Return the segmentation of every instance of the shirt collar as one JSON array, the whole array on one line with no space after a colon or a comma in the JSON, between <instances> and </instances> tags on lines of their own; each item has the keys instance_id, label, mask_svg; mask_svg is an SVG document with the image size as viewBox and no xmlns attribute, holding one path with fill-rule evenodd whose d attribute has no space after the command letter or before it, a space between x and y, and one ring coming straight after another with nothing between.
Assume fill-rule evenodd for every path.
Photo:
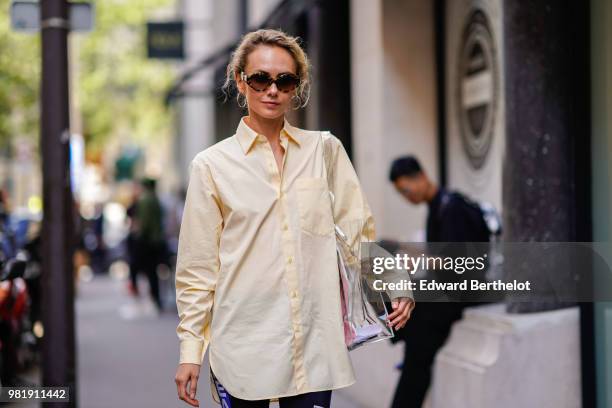
<instances>
[{"instance_id":1,"label":"shirt collar","mask_svg":"<svg viewBox=\"0 0 612 408\"><path fill-rule=\"evenodd\" d=\"M249 152L252 146L257 139L258 135L264 138L266 136L260 135L245 123L245 116L241 118L241 119L236 132L236 136L240 144L245 155ZM281 136L286 135L288 139L300 146L299 134L298 129L294 127L284 117L284 124L281 132Z\"/></svg>"}]
</instances>

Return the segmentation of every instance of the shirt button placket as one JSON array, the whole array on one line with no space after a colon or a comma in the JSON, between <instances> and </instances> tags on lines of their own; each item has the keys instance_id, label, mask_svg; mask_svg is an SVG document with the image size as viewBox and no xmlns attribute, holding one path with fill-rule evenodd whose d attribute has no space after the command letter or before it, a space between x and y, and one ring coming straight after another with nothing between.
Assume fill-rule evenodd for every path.
<instances>
[{"instance_id":1,"label":"shirt button placket","mask_svg":"<svg viewBox=\"0 0 612 408\"><path fill-rule=\"evenodd\" d=\"M284 237L284 247L286 254L286 265L287 281L289 285L289 289L291 316L293 332L294 358L293 362L296 379L296 384L299 391L305 389L306 383L306 375L304 369L303 342L301 327L300 306L297 271L295 265L290 242ZM282 221L283 225L283 230L287 228L286 221Z\"/></svg>"},{"instance_id":2,"label":"shirt button placket","mask_svg":"<svg viewBox=\"0 0 612 408\"><path fill-rule=\"evenodd\" d=\"M298 278L292 237L289 230L288 221L286 215L286 196L283 192L282 182L283 178L279 172L274 159L272 150L268 148L271 159L269 163L274 180L278 189L279 205L281 209L279 219L282 231L281 237L283 250L285 254L285 271L288 285L293 333L293 352L294 356L293 361L294 369L298 391L304 390L306 386L306 375L304 366L303 341L301 326L302 324L300 314L300 294L298 288ZM285 149L285 157L287 152L287 140L281 137L281 143ZM285 163L286 157L283 158L283 163ZM284 165L283 166L283 173L285 172Z\"/></svg>"}]
</instances>

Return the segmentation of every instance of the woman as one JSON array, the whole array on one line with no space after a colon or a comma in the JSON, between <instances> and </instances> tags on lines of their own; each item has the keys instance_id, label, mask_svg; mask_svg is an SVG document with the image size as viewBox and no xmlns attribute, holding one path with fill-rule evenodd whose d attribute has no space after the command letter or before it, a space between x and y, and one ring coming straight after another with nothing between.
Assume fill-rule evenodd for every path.
<instances>
[{"instance_id":1,"label":"woman","mask_svg":"<svg viewBox=\"0 0 612 408\"><path fill-rule=\"evenodd\" d=\"M179 238L176 275L177 306L180 319L177 331L180 341L180 361L175 379L179 398L191 405L199 406L195 396L200 367L206 350L210 345L211 385L214 397L218 395L231 407L267 407L270 399L278 399L281 407L330 407L331 390L354 384L355 378L344 341L335 246L334 222L340 225L356 248L362 240L374 240L373 219L353 168L340 141L334 135L327 138L333 147L328 179L323 156L321 133L300 129L289 124L285 117L287 110L305 106L308 100L309 78L307 57L294 38L275 30L259 30L245 35L228 65L225 88L236 85L239 105L248 108L248 115L242 118L234 135L197 154L190 166L190 178ZM390 322L396 329L406 325L413 303L409 298L394 299ZM335 199L331 202L328 190L333 192Z\"/></svg>"}]
</instances>

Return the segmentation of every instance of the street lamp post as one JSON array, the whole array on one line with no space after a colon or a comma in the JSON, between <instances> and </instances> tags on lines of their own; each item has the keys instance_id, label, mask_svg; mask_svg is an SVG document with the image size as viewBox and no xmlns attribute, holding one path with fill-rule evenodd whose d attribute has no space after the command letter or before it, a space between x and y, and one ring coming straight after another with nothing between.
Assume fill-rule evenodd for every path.
<instances>
[{"instance_id":1,"label":"street lamp post","mask_svg":"<svg viewBox=\"0 0 612 408\"><path fill-rule=\"evenodd\" d=\"M70 407L77 407L74 307L74 283L72 258L73 250L73 204L71 191L69 146L70 139L68 69L68 2L64 0L41 0L41 11L42 67L41 102L41 145L44 214L42 228L43 286L42 295L44 332L42 349L43 355L42 386L68 386L70 390ZM66 403L50 402L47 406L66 407Z\"/></svg>"}]
</instances>

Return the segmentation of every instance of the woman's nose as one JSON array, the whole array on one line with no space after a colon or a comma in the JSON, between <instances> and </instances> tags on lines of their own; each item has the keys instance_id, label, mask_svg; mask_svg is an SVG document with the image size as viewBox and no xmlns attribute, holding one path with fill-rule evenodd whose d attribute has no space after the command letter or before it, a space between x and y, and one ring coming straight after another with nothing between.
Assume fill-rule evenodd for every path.
<instances>
[{"instance_id":1,"label":"woman's nose","mask_svg":"<svg viewBox=\"0 0 612 408\"><path fill-rule=\"evenodd\" d=\"M279 91L277 87L276 88L276 83L272 83L268 89L268 93L271 94L276 95Z\"/></svg>"}]
</instances>

